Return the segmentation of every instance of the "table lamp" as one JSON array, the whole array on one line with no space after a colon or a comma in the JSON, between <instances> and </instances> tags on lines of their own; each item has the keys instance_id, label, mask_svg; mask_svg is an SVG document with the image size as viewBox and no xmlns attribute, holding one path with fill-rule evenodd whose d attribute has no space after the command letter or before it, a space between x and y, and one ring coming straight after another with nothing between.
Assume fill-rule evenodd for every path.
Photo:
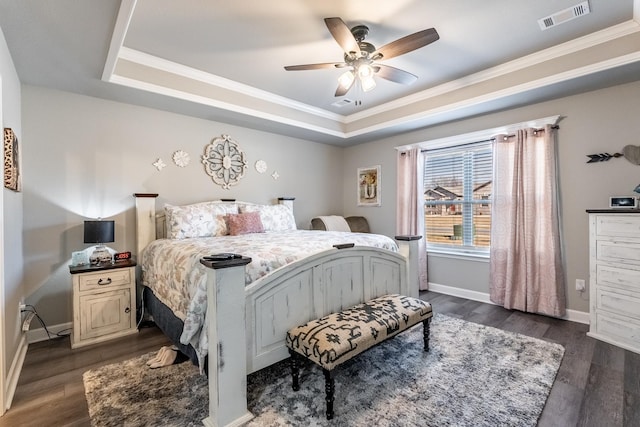
<instances>
[{"instance_id":1,"label":"table lamp","mask_svg":"<svg viewBox=\"0 0 640 427\"><path fill-rule=\"evenodd\" d=\"M93 221L84 221L84 243L91 243L96 244L96 248L89 258L90 264L95 265L109 262L110 263L113 261L112 256L104 244L114 242L114 221L109 221L95 220Z\"/></svg>"}]
</instances>

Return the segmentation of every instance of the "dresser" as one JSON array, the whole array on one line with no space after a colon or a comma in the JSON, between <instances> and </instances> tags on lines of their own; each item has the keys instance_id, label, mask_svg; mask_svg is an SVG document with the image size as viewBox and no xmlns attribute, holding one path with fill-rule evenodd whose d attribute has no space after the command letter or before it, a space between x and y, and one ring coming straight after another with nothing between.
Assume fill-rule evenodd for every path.
<instances>
[{"instance_id":1,"label":"dresser","mask_svg":"<svg viewBox=\"0 0 640 427\"><path fill-rule=\"evenodd\" d=\"M71 344L72 348L76 348L131 334L137 333L136 314L135 262L130 260L95 266L86 266L70 267L73 289L73 330Z\"/></svg>"},{"instance_id":2,"label":"dresser","mask_svg":"<svg viewBox=\"0 0 640 427\"><path fill-rule=\"evenodd\" d=\"M609 209L607 210L588 210L590 239L589 247L590 259L590 330L587 335L631 351L640 353L640 209Z\"/></svg>"}]
</instances>

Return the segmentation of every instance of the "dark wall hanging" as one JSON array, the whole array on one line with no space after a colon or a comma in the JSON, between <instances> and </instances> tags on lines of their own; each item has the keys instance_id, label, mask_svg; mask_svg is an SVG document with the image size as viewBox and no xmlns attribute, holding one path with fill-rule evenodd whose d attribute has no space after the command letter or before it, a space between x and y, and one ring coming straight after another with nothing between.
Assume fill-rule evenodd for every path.
<instances>
[{"instance_id":1,"label":"dark wall hanging","mask_svg":"<svg viewBox=\"0 0 640 427\"><path fill-rule=\"evenodd\" d=\"M631 163L636 165L640 165L640 146L627 145L623 149L623 153L616 153L612 154L608 153L603 153L587 155L590 159L586 163L591 163L607 161L613 158L623 157Z\"/></svg>"},{"instance_id":2,"label":"dark wall hanging","mask_svg":"<svg viewBox=\"0 0 640 427\"><path fill-rule=\"evenodd\" d=\"M17 192L21 191L20 160L18 140L13 130L9 128L4 128L4 186L7 188Z\"/></svg>"}]
</instances>

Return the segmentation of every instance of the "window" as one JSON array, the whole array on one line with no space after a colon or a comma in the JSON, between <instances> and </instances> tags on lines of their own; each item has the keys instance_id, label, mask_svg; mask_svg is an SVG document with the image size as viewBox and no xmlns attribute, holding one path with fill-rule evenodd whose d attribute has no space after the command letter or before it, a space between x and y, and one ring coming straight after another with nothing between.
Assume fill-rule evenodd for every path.
<instances>
[{"instance_id":1,"label":"window","mask_svg":"<svg viewBox=\"0 0 640 427\"><path fill-rule=\"evenodd\" d=\"M470 254L488 254L490 243L492 174L492 141L485 141L438 149L424 151L424 186L425 236L428 249Z\"/></svg>"}]
</instances>

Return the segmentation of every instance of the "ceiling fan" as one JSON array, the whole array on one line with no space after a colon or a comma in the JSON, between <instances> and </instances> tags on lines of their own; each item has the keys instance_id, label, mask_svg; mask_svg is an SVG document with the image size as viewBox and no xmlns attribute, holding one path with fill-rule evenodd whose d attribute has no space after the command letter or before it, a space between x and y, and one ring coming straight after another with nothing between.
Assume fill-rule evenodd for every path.
<instances>
[{"instance_id":1,"label":"ceiling fan","mask_svg":"<svg viewBox=\"0 0 640 427\"><path fill-rule=\"evenodd\" d=\"M367 92L376 86L374 75L394 82L407 85L416 81L418 77L408 72L376 62L402 55L425 46L438 40L439 36L436 30L432 28L417 32L401 38L387 44L378 49L373 45L364 41L369 32L369 28L364 25L357 25L350 29L340 17L324 18L325 23L333 37L344 51L344 62L338 62L285 66L285 70L289 71L310 70L333 68L349 68L346 72L339 77L335 97L344 96L353 86L357 77L362 87L363 91Z\"/></svg>"}]
</instances>

